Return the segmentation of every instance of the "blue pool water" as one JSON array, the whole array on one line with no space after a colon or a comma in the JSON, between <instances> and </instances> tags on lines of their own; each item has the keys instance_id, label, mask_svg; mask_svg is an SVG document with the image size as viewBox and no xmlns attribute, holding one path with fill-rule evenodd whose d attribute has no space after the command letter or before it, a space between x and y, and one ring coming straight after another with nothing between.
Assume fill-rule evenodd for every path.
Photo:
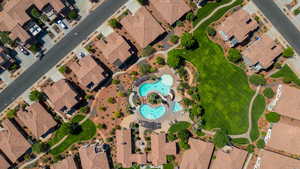
<instances>
[{"instance_id":1,"label":"blue pool water","mask_svg":"<svg viewBox=\"0 0 300 169\"><path fill-rule=\"evenodd\" d=\"M177 112L183 110L182 106L177 102L176 101L174 105L173 106L172 112L173 110L173 112Z\"/></svg>"},{"instance_id":2,"label":"blue pool water","mask_svg":"<svg viewBox=\"0 0 300 169\"><path fill-rule=\"evenodd\" d=\"M159 118L163 116L166 112L166 108L163 106L152 107L146 104L142 104L140 108L140 112L143 117L147 119L154 120Z\"/></svg>"},{"instance_id":3,"label":"blue pool water","mask_svg":"<svg viewBox=\"0 0 300 169\"><path fill-rule=\"evenodd\" d=\"M146 97L144 96L146 96L151 92L155 91L160 93L161 94L165 96L169 94L170 93L170 89L173 84L173 77L170 75L166 74L162 76L161 76L160 80L156 82L152 83L145 83L140 86L139 91L140 96Z\"/></svg>"}]
</instances>

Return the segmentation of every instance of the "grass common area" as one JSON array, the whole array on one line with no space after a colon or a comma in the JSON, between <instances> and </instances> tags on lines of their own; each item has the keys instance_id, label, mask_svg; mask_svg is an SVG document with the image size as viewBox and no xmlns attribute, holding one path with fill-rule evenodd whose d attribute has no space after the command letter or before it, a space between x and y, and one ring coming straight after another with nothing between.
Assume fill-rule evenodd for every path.
<instances>
[{"instance_id":1,"label":"grass common area","mask_svg":"<svg viewBox=\"0 0 300 169\"><path fill-rule=\"evenodd\" d=\"M187 129L191 127L191 123L184 121L180 121L174 124L169 128L168 133L173 134L179 131Z\"/></svg>"},{"instance_id":2,"label":"grass common area","mask_svg":"<svg viewBox=\"0 0 300 169\"><path fill-rule=\"evenodd\" d=\"M50 153L53 155L58 155L66 150L72 145L81 141L89 140L93 138L95 136L96 132L96 127L94 123L90 120L88 120L81 124L81 132L80 132L77 134L70 134L65 141L64 141L57 147L51 150ZM67 123L65 123L60 126L60 128L54 133L54 137L49 141L49 145L52 146L59 142L64 136L68 135L67 128ZM83 115L77 115L73 117L73 119L69 122L73 123L77 123L86 117Z\"/></svg>"},{"instance_id":3,"label":"grass common area","mask_svg":"<svg viewBox=\"0 0 300 169\"><path fill-rule=\"evenodd\" d=\"M208 20L201 25L193 34L198 43L198 47L192 50L180 49L175 49L177 56L181 56L192 63L198 69L199 75L199 83L198 87L201 94L201 104L205 110L204 118L205 122L205 128L207 129L222 128L227 130L229 134L241 134L247 131L248 125L248 107L251 99L254 93L249 86L248 82L248 78L243 70L227 61L224 55L222 47L210 40L207 36L207 27L213 22L221 18L228 10L237 5L241 4L242 0L237 0L232 5L221 9L217 12ZM215 3L209 4L199 10L198 13L197 18L203 18L211 12L215 8L220 5L229 1L230 0L225 0L220 3ZM255 103L253 107L256 107Z\"/></svg>"},{"instance_id":4,"label":"grass common area","mask_svg":"<svg viewBox=\"0 0 300 169\"><path fill-rule=\"evenodd\" d=\"M295 85L300 86L300 80L297 76L291 69L288 65L284 65L281 69L270 77L275 78L282 78L285 83L292 83L290 82L297 84Z\"/></svg>"},{"instance_id":5,"label":"grass common area","mask_svg":"<svg viewBox=\"0 0 300 169\"><path fill-rule=\"evenodd\" d=\"M258 120L262 115L265 109L266 104L265 101L264 97L262 95L258 95L254 101L253 104L254 105L252 109L252 128L250 133L250 137L252 141L254 141L258 139L260 135L258 125Z\"/></svg>"}]
</instances>

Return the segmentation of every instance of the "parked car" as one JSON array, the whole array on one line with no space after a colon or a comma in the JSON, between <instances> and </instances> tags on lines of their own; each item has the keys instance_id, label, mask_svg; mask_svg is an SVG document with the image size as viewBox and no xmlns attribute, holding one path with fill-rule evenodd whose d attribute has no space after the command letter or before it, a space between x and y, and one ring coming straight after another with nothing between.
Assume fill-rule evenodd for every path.
<instances>
[{"instance_id":1,"label":"parked car","mask_svg":"<svg viewBox=\"0 0 300 169\"><path fill-rule=\"evenodd\" d=\"M58 20L57 23L61 28L66 29L68 28L66 24L61 20Z\"/></svg>"},{"instance_id":2,"label":"parked car","mask_svg":"<svg viewBox=\"0 0 300 169\"><path fill-rule=\"evenodd\" d=\"M30 54L28 50L22 46L20 46L18 47L21 52L26 55L29 55Z\"/></svg>"}]
</instances>

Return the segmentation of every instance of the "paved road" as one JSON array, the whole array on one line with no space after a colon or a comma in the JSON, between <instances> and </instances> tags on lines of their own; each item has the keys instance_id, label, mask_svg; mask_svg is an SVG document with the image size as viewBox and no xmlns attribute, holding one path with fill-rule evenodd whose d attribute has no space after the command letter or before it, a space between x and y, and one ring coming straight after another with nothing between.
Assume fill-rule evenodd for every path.
<instances>
[{"instance_id":1,"label":"paved road","mask_svg":"<svg viewBox=\"0 0 300 169\"><path fill-rule=\"evenodd\" d=\"M46 73L54 66L65 56L84 40L98 27L120 7L128 1L126 0L108 0L105 2L96 9L78 25L57 44L46 53L42 60L39 61L34 64L28 69L12 83L3 91L0 94L0 113L11 103L22 94L25 90L29 88Z\"/></svg>"},{"instance_id":2,"label":"paved road","mask_svg":"<svg viewBox=\"0 0 300 169\"><path fill-rule=\"evenodd\" d=\"M274 2L274 0L253 0L253 1L256 5L264 14L271 22L275 27L283 36L290 44L296 51L296 52L300 54L300 32L281 10L279 8Z\"/></svg>"}]
</instances>

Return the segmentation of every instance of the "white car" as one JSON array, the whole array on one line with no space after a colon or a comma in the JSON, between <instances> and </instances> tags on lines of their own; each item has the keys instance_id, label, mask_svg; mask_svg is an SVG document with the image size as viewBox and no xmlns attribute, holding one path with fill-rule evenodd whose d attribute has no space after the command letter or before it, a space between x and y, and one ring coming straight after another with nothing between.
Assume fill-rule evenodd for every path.
<instances>
[{"instance_id":1,"label":"white car","mask_svg":"<svg viewBox=\"0 0 300 169\"><path fill-rule=\"evenodd\" d=\"M67 29L68 28L66 24L61 20L59 20L58 19L57 24L64 29Z\"/></svg>"}]
</instances>

